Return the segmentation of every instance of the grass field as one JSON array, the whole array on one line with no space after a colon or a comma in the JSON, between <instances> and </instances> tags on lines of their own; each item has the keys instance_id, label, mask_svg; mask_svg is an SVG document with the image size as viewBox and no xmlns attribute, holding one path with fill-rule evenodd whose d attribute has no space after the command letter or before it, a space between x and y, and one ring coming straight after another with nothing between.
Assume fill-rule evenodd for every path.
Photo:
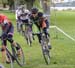
<instances>
[{"instance_id":1,"label":"grass field","mask_svg":"<svg viewBox=\"0 0 75 68\"><path fill-rule=\"evenodd\" d=\"M0 13L3 13L7 15L12 21L15 27L15 31L14 38L18 43L19 41L20 46L21 44L25 54L26 65L23 67L21 68L75 68L75 42L71 40L58 31L57 32L56 34L56 29L52 29L50 30L51 40L52 49L51 52L51 63L48 65L45 64L42 54L40 45L39 44L37 38L34 42L33 40L33 44L32 47L29 47L26 43L25 39L22 37L24 36L22 36L16 32L15 16L14 14L9 12L10 11L0 11ZM56 11L56 23L55 22L55 15L53 14L55 14L53 11L51 14L51 24L54 25L54 24L58 26L58 27L62 29L67 33L74 38L75 38L75 11ZM14 68L20 68L16 63ZM5 65L5 68L9 68L9 65ZM55 38L57 33L58 37L59 38ZM1 53L0 52L0 57L1 57ZM1 62L1 58L0 59Z\"/></svg>"}]
</instances>

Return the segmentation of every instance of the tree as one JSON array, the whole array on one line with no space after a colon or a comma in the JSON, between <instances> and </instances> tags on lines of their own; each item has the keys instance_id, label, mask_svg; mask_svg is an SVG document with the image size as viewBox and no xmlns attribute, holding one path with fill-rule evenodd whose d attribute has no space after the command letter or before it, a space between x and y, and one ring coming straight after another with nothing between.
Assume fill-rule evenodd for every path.
<instances>
[{"instance_id":1,"label":"tree","mask_svg":"<svg viewBox=\"0 0 75 68\"><path fill-rule=\"evenodd\" d=\"M49 21L50 21L50 0L40 0L41 2L44 13L46 14Z\"/></svg>"},{"instance_id":2,"label":"tree","mask_svg":"<svg viewBox=\"0 0 75 68\"><path fill-rule=\"evenodd\" d=\"M6 8L7 2L7 0L2 0L3 8Z\"/></svg>"},{"instance_id":3,"label":"tree","mask_svg":"<svg viewBox=\"0 0 75 68\"><path fill-rule=\"evenodd\" d=\"M9 10L14 10L15 6L14 5L14 1L16 0L8 0Z\"/></svg>"},{"instance_id":4,"label":"tree","mask_svg":"<svg viewBox=\"0 0 75 68\"><path fill-rule=\"evenodd\" d=\"M30 9L32 8L35 1L36 0L24 0L26 1L27 9L31 10Z\"/></svg>"},{"instance_id":5,"label":"tree","mask_svg":"<svg viewBox=\"0 0 75 68\"><path fill-rule=\"evenodd\" d=\"M44 13L50 13L50 0L41 0L42 5Z\"/></svg>"},{"instance_id":6,"label":"tree","mask_svg":"<svg viewBox=\"0 0 75 68\"><path fill-rule=\"evenodd\" d=\"M15 3L15 7L17 7L21 5L26 5L26 8L30 10L32 8L35 1L36 0L16 0L14 1Z\"/></svg>"}]
</instances>

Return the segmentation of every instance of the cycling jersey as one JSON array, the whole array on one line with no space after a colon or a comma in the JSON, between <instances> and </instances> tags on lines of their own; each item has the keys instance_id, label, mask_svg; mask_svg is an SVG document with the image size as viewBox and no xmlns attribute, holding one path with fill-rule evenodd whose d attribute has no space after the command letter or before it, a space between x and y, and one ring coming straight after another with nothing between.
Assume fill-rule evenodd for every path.
<instances>
[{"instance_id":1,"label":"cycling jersey","mask_svg":"<svg viewBox=\"0 0 75 68\"><path fill-rule=\"evenodd\" d=\"M39 21L39 17L38 16L34 18L31 14L30 16L31 22L38 23Z\"/></svg>"},{"instance_id":2,"label":"cycling jersey","mask_svg":"<svg viewBox=\"0 0 75 68\"><path fill-rule=\"evenodd\" d=\"M32 22L32 31L35 33L40 32L40 26L39 21L39 17L35 17L35 19L31 14L30 18L31 24Z\"/></svg>"},{"instance_id":3,"label":"cycling jersey","mask_svg":"<svg viewBox=\"0 0 75 68\"><path fill-rule=\"evenodd\" d=\"M37 28L40 32L41 28L43 29L48 27L49 26L48 22L49 23L47 20L46 21L44 17L42 18L41 18L38 16L35 17L35 18L31 15L30 17L31 23L36 25ZM32 27L33 27L33 26L32 25Z\"/></svg>"},{"instance_id":4,"label":"cycling jersey","mask_svg":"<svg viewBox=\"0 0 75 68\"><path fill-rule=\"evenodd\" d=\"M30 22L29 15L27 14L23 14L20 16L20 20L24 23L26 23Z\"/></svg>"}]
</instances>

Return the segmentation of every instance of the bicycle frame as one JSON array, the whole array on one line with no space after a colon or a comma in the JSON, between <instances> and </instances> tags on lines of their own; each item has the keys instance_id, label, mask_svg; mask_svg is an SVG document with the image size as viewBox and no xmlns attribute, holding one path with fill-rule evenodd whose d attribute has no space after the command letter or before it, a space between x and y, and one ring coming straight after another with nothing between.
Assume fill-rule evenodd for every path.
<instances>
[{"instance_id":1,"label":"bicycle frame","mask_svg":"<svg viewBox=\"0 0 75 68\"><path fill-rule=\"evenodd\" d=\"M8 54L10 58L10 60L11 62L10 62L12 66L10 67L13 68L12 62L13 64L14 60L16 60L17 64L22 67L23 66L25 61L24 60L24 54L22 49L18 43L15 44L19 47L20 47L22 54L21 59L22 57L21 62L19 61L16 48L15 46L11 44L11 53L10 51L7 46L6 49L6 54L8 59Z\"/></svg>"}]
</instances>

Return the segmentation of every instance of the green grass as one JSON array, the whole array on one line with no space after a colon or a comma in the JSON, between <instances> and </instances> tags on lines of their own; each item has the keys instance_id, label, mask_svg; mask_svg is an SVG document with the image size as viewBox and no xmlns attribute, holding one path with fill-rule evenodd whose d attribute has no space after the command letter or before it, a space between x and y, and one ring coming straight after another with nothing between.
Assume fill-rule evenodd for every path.
<instances>
[{"instance_id":1,"label":"green grass","mask_svg":"<svg viewBox=\"0 0 75 68\"><path fill-rule=\"evenodd\" d=\"M32 47L29 47L26 43L25 39L20 35L16 32L16 26L15 28L15 30L14 39L21 44L22 47L24 51L25 55L26 65L23 67L21 68L75 68L75 42L74 42L68 38L58 31L57 32L56 34L56 29L52 29L50 30L51 40L52 47L51 54L51 63L48 65L45 64L42 54L40 45L39 44L37 38L34 42L33 40L33 44ZM56 11L56 24L54 20L55 20L54 12L51 13L51 23L52 25L55 24L62 29L67 33L73 37L74 39L75 37L75 12L73 11ZM15 16L12 12L11 14L9 11L4 12L6 11L0 11L0 13L3 13L7 15L12 21L15 27L16 25L15 22L16 22L15 20ZM16 63L14 68L20 68ZM58 37L57 39L55 38L57 33ZM9 65L5 65L6 67L7 68L9 67ZM1 61L1 57L0 59Z\"/></svg>"}]
</instances>

